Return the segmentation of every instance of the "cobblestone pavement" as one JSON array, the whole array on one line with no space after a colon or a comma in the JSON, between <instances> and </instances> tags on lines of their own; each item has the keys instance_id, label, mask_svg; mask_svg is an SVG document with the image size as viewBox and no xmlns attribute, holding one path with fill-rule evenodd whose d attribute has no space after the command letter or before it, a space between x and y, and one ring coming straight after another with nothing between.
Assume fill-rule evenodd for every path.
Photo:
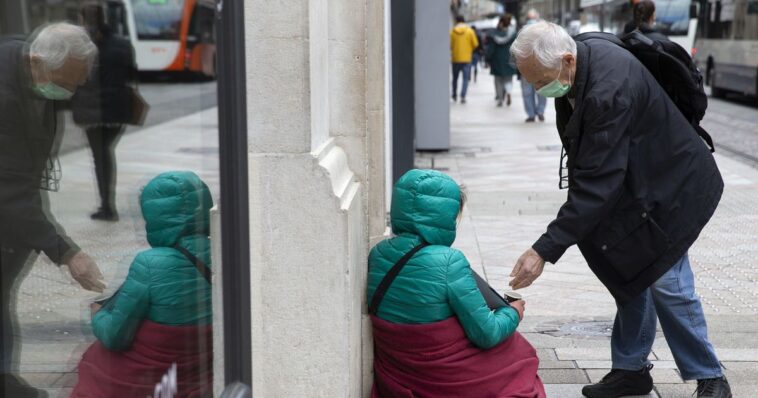
<instances>
[{"instance_id":1,"label":"cobblestone pavement","mask_svg":"<svg viewBox=\"0 0 758 398\"><path fill-rule=\"evenodd\" d=\"M549 102L546 123L526 123L520 93L514 93L512 107L495 108L492 78L480 73L479 82L471 84L467 105L451 104L452 146L450 153L419 153L416 166L439 168L467 187L469 200L455 245L465 253L474 269L485 274L491 285L506 291L509 274L516 260L543 232L565 199L566 192L558 190L558 163L560 145L554 125L554 110ZM758 301L758 270L753 261L758 253L758 169L718 152L717 161L727 184L722 202L714 217L689 253L708 320L710 337L724 365L736 397L754 397L758 387ZM597 381L611 368L609 336L616 308L611 296L592 274L576 248L571 248L556 265L547 265L544 273L536 283L523 291L528 303L526 317L519 329L538 350L541 360L540 373L551 397L580 397L583 384ZM696 385L683 382L660 329L651 356L656 387L650 396L667 398L690 397ZM732 133L731 128L716 122L725 110L719 109L718 115L708 116L710 133L716 138ZM743 130L757 131L754 124L741 121Z\"/></svg>"}]
</instances>

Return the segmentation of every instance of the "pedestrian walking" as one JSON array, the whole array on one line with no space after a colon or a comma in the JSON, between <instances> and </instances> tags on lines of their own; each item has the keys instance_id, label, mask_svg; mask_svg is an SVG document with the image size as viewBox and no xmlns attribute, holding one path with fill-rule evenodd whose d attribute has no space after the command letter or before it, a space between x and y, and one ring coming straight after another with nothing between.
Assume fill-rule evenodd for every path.
<instances>
[{"instance_id":1,"label":"pedestrian walking","mask_svg":"<svg viewBox=\"0 0 758 398\"><path fill-rule=\"evenodd\" d=\"M0 326L0 397L45 397L47 393L32 387L18 375L16 359L18 347L18 324L12 303L16 301L14 289L23 279L25 266L33 252L42 252L55 263L68 265L72 277L86 290L103 291L102 275L95 262L74 243L52 217L46 207L47 199L41 190L40 182L54 164L50 159L54 157L53 149L59 127L58 111L62 106L61 101L70 99L74 92L86 81L98 51L83 28L66 23L56 23L41 28L26 40L22 38L4 38L0 40L0 145L0 239L0 309L2 316Z\"/></svg>"},{"instance_id":2,"label":"pedestrian walking","mask_svg":"<svg viewBox=\"0 0 758 398\"><path fill-rule=\"evenodd\" d=\"M513 269L511 285L515 290L528 286L541 274L546 261L555 264L570 246L577 245L594 273L616 299L617 311L611 338L612 370L598 383L584 387L582 391L586 397L614 397L649 394L653 387L649 359L658 320L683 380L697 380L696 397L731 398L730 389L712 344L708 341L706 323L701 303L694 290L694 278L687 252L718 206L724 185L714 158L694 127L645 66L629 51L607 40L597 38L575 41L559 26L545 21L525 26L510 49L522 77L547 96L556 98L557 125L560 138L568 154L568 195L555 220L547 226L547 230L518 260Z\"/></svg>"},{"instance_id":3,"label":"pedestrian walking","mask_svg":"<svg viewBox=\"0 0 758 398\"><path fill-rule=\"evenodd\" d=\"M457 101L458 95L457 96L458 81L461 74L463 75L461 91L460 96L462 105L466 103L466 97L468 85L470 79L471 65L474 50L479 46L479 42L475 33L472 28L465 24L465 19L461 16L456 16L456 24L450 33L450 37L452 61L452 71L453 75L452 84L452 97L453 101Z\"/></svg>"},{"instance_id":4,"label":"pedestrian walking","mask_svg":"<svg viewBox=\"0 0 758 398\"><path fill-rule=\"evenodd\" d=\"M395 236L378 243L369 254L368 298L372 319L375 348L373 397L513 397L544 398L545 391L537 372L539 360L534 349L516 330L524 315L524 301L520 300L493 310L487 304L463 253L451 248L465 203L465 195L452 178L435 170L411 170L401 177L394 188L391 212L391 226Z\"/></svg>"},{"instance_id":5,"label":"pedestrian walking","mask_svg":"<svg viewBox=\"0 0 758 398\"><path fill-rule=\"evenodd\" d=\"M544 113L545 111L547 100L545 95L538 92L533 85L520 75L519 74L524 105L527 115L526 123L534 122L538 118L541 122L545 121ZM534 8L527 11L527 20L525 25L530 25L539 21L540 19L540 15Z\"/></svg>"},{"instance_id":6,"label":"pedestrian walking","mask_svg":"<svg viewBox=\"0 0 758 398\"><path fill-rule=\"evenodd\" d=\"M656 15L654 2L649 0L641 0L636 3L633 8L634 20L637 31L638 30L646 36L651 39L660 41L669 39L665 35L657 31L654 27Z\"/></svg>"},{"instance_id":7,"label":"pedestrian walking","mask_svg":"<svg viewBox=\"0 0 758 398\"><path fill-rule=\"evenodd\" d=\"M638 23L635 17L634 16L634 12L632 12L633 16L634 17L630 20L626 22L620 35L626 34L631 32L637 29ZM633 10L635 5L641 0L629 0L629 2L628 6Z\"/></svg>"},{"instance_id":8,"label":"pedestrian walking","mask_svg":"<svg viewBox=\"0 0 758 398\"><path fill-rule=\"evenodd\" d=\"M472 26L472 30L473 30L477 38L478 45L473 52L471 65L474 84L477 82L478 74L478 67L484 57L484 43L483 38L481 34L475 26Z\"/></svg>"},{"instance_id":9,"label":"pedestrian walking","mask_svg":"<svg viewBox=\"0 0 758 398\"><path fill-rule=\"evenodd\" d=\"M490 34L486 49L486 61L489 65L490 69L490 73L494 76L497 106L502 107L504 100L508 107L511 103L512 81L517 71L510 61L510 47L516 37L516 29L511 25L512 17L510 14L505 14L500 19L497 26L497 29Z\"/></svg>"},{"instance_id":10,"label":"pedestrian walking","mask_svg":"<svg viewBox=\"0 0 758 398\"><path fill-rule=\"evenodd\" d=\"M100 4L90 4L83 7L80 14L81 20L98 49L98 61L88 82L80 88L72 99L73 122L85 129L87 138L93 155L100 205L97 211L90 216L94 220L117 221L118 217L115 200L117 169L116 165L115 148L123 133L125 124L130 123L134 118L133 96L137 79L137 71L133 47L129 41L115 35L106 23L104 6Z\"/></svg>"}]
</instances>

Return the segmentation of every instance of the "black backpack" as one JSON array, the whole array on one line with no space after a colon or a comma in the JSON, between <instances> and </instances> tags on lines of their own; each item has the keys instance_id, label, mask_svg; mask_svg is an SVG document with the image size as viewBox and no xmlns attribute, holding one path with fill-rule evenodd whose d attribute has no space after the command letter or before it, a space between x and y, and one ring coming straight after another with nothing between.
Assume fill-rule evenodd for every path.
<instances>
[{"instance_id":1,"label":"black backpack","mask_svg":"<svg viewBox=\"0 0 758 398\"><path fill-rule=\"evenodd\" d=\"M712 138L699 124L704 116L707 106L707 97L703 88L703 77L690 56L680 45L667 40L654 40L636 30L619 37L609 33L595 32L582 33L573 38L580 42L591 39L600 39L612 42L632 53L650 72L685 117L695 129L698 134L710 147L711 152L715 151L714 144Z\"/></svg>"}]
</instances>

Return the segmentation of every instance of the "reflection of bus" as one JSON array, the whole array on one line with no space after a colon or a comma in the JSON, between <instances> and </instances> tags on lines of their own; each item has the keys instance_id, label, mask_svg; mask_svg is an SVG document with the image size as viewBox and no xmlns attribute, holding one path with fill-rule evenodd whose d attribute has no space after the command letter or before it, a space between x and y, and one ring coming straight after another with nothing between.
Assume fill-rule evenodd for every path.
<instances>
[{"instance_id":1,"label":"reflection of bus","mask_svg":"<svg viewBox=\"0 0 758 398\"><path fill-rule=\"evenodd\" d=\"M671 40L679 44L689 52L693 49L698 20L697 15L697 4L689 0L656 0L656 28ZM583 9L582 18L582 25L594 26L599 30L614 33L622 32L625 24L632 20L632 6L628 0L582 0L580 5Z\"/></svg>"},{"instance_id":2,"label":"reflection of bus","mask_svg":"<svg viewBox=\"0 0 758 398\"><path fill-rule=\"evenodd\" d=\"M753 96L758 95L758 0L731 0L709 1L704 0L700 17L695 59L700 67L704 70L707 84L711 86L713 96L720 97L728 91Z\"/></svg>"},{"instance_id":3,"label":"reflection of bus","mask_svg":"<svg viewBox=\"0 0 758 398\"><path fill-rule=\"evenodd\" d=\"M118 26L117 31L129 37L135 49L138 67L141 72L187 72L211 77L215 75L215 54L216 50L214 24L215 12L215 0L108 0L108 17L110 26Z\"/></svg>"}]
</instances>

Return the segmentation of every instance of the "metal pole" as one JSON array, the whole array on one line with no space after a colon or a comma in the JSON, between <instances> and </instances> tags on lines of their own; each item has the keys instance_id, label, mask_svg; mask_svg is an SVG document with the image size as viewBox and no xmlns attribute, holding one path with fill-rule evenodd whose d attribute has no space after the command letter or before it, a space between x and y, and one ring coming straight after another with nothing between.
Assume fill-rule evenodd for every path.
<instances>
[{"instance_id":1,"label":"metal pole","mask_svg":"<svg viewBox=\"0 0 758 398\"><path fill-rule=\"evenodd\" d=\"M406 172L414 167L415 147L415 91L414 87L415 53L415 0L392 0L391 4L392 86L392 154L393 184Z\"/></svg>"},{"instance_id":2,"label":"metal pole","mask_svg":"<svg viewBox=\"0 0 758 398\"><path fill-rule=\"evenodd\" d=\"M219 29L217 62L220 173L221 193L221 213L223 280L224 353L225 381L227 385L238 381L251 386L252 380L251 318L249 237L247 125L245 45L244 38L244 13L243 0L221 0L218 5L220 19L217 25Z\"/></svg>"}]
</instances>

